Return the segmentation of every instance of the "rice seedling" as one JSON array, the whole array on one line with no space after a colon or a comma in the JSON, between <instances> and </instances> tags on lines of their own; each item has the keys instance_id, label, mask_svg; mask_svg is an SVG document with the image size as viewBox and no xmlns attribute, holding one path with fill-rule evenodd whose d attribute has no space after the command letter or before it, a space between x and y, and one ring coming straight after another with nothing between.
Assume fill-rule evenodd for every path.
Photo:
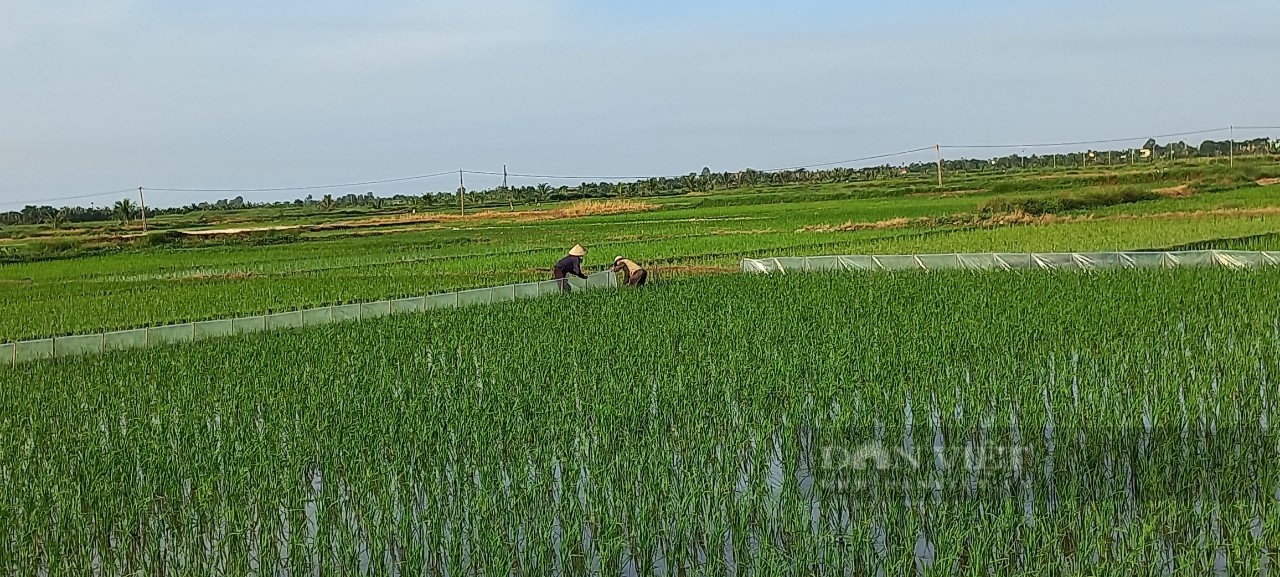
<instances>
[{"instance_id":1,"label":"rice seedling","mask_svg":"<svg viewBox=\"0 0 1280 577\"><path fill-rule=\"evenodd\" d=\"M581 294L222 339L21 366L6 374L0 420L0 569L7 574L607 574L611 575L934 574L1261 573L1275 562L1280 479L1275 413L1280 355L1280 271L1145 270L1141 271L828 275L689 278L644 291ZM616 319L623 308L644 312L624 325Z\"/></svg>"}]
</instances>

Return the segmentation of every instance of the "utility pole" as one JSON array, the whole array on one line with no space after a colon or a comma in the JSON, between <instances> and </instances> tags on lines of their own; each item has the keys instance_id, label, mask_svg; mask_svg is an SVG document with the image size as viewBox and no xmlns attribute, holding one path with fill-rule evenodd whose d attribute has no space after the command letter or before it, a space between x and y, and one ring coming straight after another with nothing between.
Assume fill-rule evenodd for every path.
<instances>
[{"instance_id":1,"label":"utility pole","mask_svg":"<svg viewBox=\"0 0 1280 577\"><path fill-rule=\"evenodd\" d=\"M508 188L507 175L507 168L505 164L503 166L503 176L502 189L505 194L507 194L509 202L509 210L514 212L514 200L513 196Z\"/></svg>"},{"instance_id":2,"label":"utility pole","mask_svg":"<svg viewBox=\"0 0 1280 577\"><path fill-rule=\"evenodd\" d=\"M463 180L463 172L460 168L459 173L459 191L458 191L460 207L460 215L465 217L465 188Z\"/></svg>"},{"instance_id":3,"label":"utility pole","mask_svg":"<svg viewBox=\"0 0 1280 577\"><path fill-rule=\"evenodd\" d=\"M1229 166L1233 166L1234 162L1234 129L1233 125L1229 127L1230 132L1229 149Z\"/></svg>"},{"instance_id":4,"label":"utility pole","mask_svg":"<svg viewBox=\"0 0 1280 577\"><path fill-rule=\"evenodd\" d=\"M148 230L146 211L145 199L143 193L143 187L138 187L139 192L141 212L141 218L143 227L143 231L145 234Z\"/></svg>"},{"instance_id":5,"label":"utility pole","mask_svg":"<svg viewBox=\"0 0 1280 577\"><path fill-rule=\"evenodd\" d=\"M935 144L935 151L937 155L937 173L938 185L940 188L943 186L942 163L942 159L940 151L940 145Z\"/></svg>"}]
</instances>

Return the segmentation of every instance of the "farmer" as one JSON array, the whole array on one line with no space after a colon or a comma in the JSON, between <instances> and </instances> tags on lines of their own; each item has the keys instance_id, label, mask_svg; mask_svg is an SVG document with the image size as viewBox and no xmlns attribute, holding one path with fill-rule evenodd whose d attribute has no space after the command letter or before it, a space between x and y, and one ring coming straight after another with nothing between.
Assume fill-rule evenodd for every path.
<instances>
[{"instance_id":1,"label":"farmer","mask_svg":"<svg viewBox=\"0 0 1280 577\"><path fill-rule=\"evenodd\" d=\"M610 271L615 273L620 272L625 272L625 286L642 286L646 283L648 274L646 270L633 261L620 255L615 257L614 264Z\"/></svg>"},{"instance_id":2,"label":"farmer","mask_svg":"<svg viewBox=\"0 0 1280 577\"><path fill-rule=\"evenodd\" d=\"M567 280L567 275L571 274L586 280L587 276L581 270L582 257L587 254L587 250L579 244L571 248L567 255L555 263L552 270L552 279L556 280L561 291L566 292L570 292L570 287Z\"/></svg>"}]
</instances>

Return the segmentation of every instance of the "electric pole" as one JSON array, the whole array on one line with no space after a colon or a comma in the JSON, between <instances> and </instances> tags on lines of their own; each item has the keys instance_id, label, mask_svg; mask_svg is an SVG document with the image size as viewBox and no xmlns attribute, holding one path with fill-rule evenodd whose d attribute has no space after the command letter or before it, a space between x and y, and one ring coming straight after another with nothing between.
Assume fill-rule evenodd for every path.
<instances>
[{"instance_id":1,"label":"electric pole","mask_svg":"<svg viewBox=\"0 0 1280 577\"><path fill-rule=\"evenodd\" d=\"M139 192L141 212L141 218L143 227L143 231L145 234L148 230L145 200L143 193L143 187L138 187Z\"/></svg>"},{"instance_id":2,"label":"electric pole","mask_svg":"<svg viewBox=\"0 0 1280 577\"><path fill-rule=\"evenodd\" d=\"M1233 125L1229 127L1230 132L1229 149L1229 166L1233 166L1234 162L1234 129Z\"/></svg>"},{"instance_id":3,"label":"electric pole","mask_svg":"<svg viewBox=\"0 0 1280 577\"><path fill-rule=\"evenodd\" d=\"M940 151L940 145L935 144L935 150L937 157L937 173L938 185L940 188L943 186L942 163L942 159Z\"/></svg>"},{"instance_id":4,"label":"electric pole","mask_svg":"<svg viewBox=\"0 0 1280 577\"><path fill-rule=\"evenodd\" d=\"M510 191L508 187L507 176L507 168L505 164L503 166L503 174L502 189L505 195L507 194L509 202L509 210L514 212L514 198Z\"/></svg>"},{"instance_id":5,"label":"electric pole","mask_svg":"<svg viewBox=\"0 0 1280 577\"><path fill-rule=\"evenodd\" d=\"M465 188L463 180L463 172L460 168L459 173L459 189L458 191L460 207L460 215L465 217Z\"/></svg>"}]
</instances>

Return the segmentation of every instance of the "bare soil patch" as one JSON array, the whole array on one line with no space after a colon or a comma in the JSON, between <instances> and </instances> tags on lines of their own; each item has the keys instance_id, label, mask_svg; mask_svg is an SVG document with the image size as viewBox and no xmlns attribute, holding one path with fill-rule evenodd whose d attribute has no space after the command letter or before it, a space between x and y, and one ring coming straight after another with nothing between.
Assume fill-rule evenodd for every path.
<instances>
[{"instance_id":1,"label":"bare soil patch","mask_svg":"<svg viewBox=\"0 0 1280 577\"><path fill-rule=\"evenodd\" d=\"M1260 186L1268 186L1278 184L1280 184L1280 178L1264 178L1258 180L1257 183Z\"/></svg>"},{"instance_id":2,"label":"bare soil patch","mask_svg":"<svg viewBox=\"0 0 1280 577\"><path fill-rule=\"evenodd\" d=\"M347 228L372 227L417 223L453 223L485 220L532 221L600 216L648 211L658 209L660 205L640 201L626 200L610 200L608 201L581 201L557 209L515 211L485 210L464 215L437 213L406 214L336 222L310 227L316 230Z\"/></svg>"},{"instance_id":3,"label":"bare soil patch","mask_svg":"<svg viewBox=\"0 0 1280 577\"><path fill-rule=\"evenodd\" d=\"M1154 192L1163 196L1175 198L1187 197L1192 196L1195 192L1194 187L1188 184L1184 184L1173 187L1156 189L1152 192Z\"/></svg>"}]
</instances>

